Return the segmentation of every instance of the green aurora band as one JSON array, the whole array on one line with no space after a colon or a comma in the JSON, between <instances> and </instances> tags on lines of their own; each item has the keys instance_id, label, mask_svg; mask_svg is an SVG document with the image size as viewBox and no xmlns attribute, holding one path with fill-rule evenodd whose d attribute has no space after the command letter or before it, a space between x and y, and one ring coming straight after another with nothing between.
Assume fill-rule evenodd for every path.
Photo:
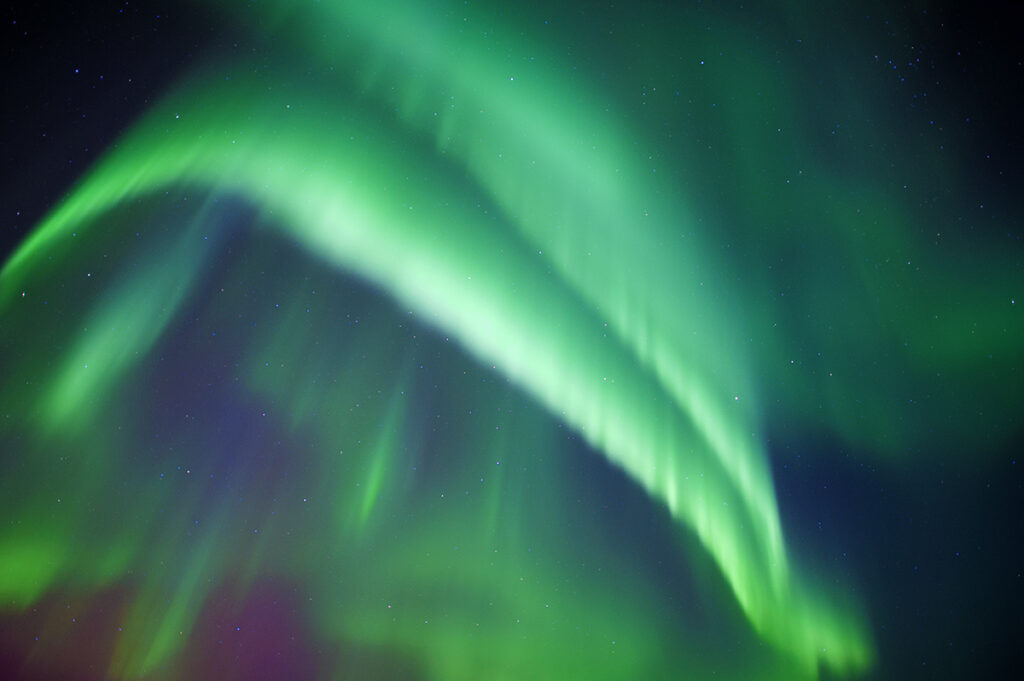
<instances>
[{"instance_id":1,"label":"green aurora band","mask_svg":"<svg viewBox=\"0 0 1024 681\"><path fill-rule=\"evenodd\" d=\"M255 59L225 57L196 68L128 130L11 256L0 275L0 311L8 328L29 328L25 301L87 294L79 322L52 321L45 334L66 339L56 362L37 360L9 370L0 399L9 418L3 436L26 452L17 478L52 482L15 493L5 481L7 514L42 519L0 531L0 598L22 611L58 587L86 594L148 575L127 607L109 673L125 679L157 674L181 651L205 601L225 582L241 592L261 574L281 575L317 594L309 609L324 639L399 650L433 678L640 678L673 657L642 615L658 595L643 584L629 600L601 577L580 578L576 599L563 594L560 606L596 623L616 612L623 620L614 657L572 628L535 623L529 634L496 615L483 615L490 631L468 634L464 624L481 618L476 598L505 583L500 610L547 609L553 596L543 587L518 584L533 563L511 560L480 569L494 545L521 543L497 509L519 476L493 465L503 452L556 418L632 479L706 550L754 633L774 648L736 676L789 678L864 671L873 663L873 646L864 615L840 585L819 586L787 551L763 440L757 371L788 340L774 334L756 355L748 340L765 319L721 313L742 308L753 284L728 275L727 258L702 236L693 208L680 199L679 178L654 171L635 147L654 146L591 81L571 75L558 55L523 38L513 17L500 21L459 6L443 11L402 3L331 2L295 9L292 2L221 8L256 32L281 38L260 67ZM491 465L493 491L472 508L478 533L455 544L469 562L418 559L468 520L439 496L416 529L381 529L381 499L400 497L409 453L429 448L405 406L415 382L413 363L376 347L390 329L370 323L343 342L340 318L317 322L331 333L314 354L294 335L310 323L305 301L284 306L271 334L246 341L235 374L244 389L280 407L283 429L310 439L302 474L317 490L273 505L244 540L228 493L182 556L172 540L216 493L148 486L126 493L119 509L138 509L93 531L81 513L44 511L58 495L62 505L90 509L119 474L118 454L98 455L55 472L54 459L88 437L88 452L118 452L124 442L94 426L146 395L145 368L162 341L186 315L206 320L231 318L236 307L213 296L198 313L192 301L210 276L225 282L253 279L274 268L276 241L296 245L330 267L387 294L399 308L498 372L545 409L496 434L467 426L457 447ZM869 378L854 376L822 387L794 385L794 391L831 390L835 411L822 417L851 440L899 448L914 431L867 394ZM427 625L414 615L398 621L378 603L383 584L400 585L418 598L442 584L453 618ZM70 261L99 255L111 263L92 294L54 289ZM274 532L277 518L308 512L306 497L317 505L320 547ZM834 239L857 240L857 228L844 226L859 200L825 177L820 193L835 194ZM259 212L244 225L252 256L221 262L236 205ZM369 402L365 421L346 416L383 370L394 390ZM374 553L364 548L376 531L406 538ZM146 222L166 226L143 246L127 237ZM887 248L900 251L897 206L882 211L893 228ZM770 83L753 56L735 69ZM874 412L850 422L846 405L855 401ZM347 376L342 387L314 379L332 372ZM987 336L997 347L1012 348L1012 334ZM366 355L379 374L345 358ZM342 315L340 299L317 309ZM152 528L157 508L168 535ZM181 436L177 449L204 447ZM763 100L785 95L765 84ZM536 483L556 495L559 480ZM561 538L536 541L554 552ZM858 337L832 341L853 348Z\"/></svg>"}]
</instances>

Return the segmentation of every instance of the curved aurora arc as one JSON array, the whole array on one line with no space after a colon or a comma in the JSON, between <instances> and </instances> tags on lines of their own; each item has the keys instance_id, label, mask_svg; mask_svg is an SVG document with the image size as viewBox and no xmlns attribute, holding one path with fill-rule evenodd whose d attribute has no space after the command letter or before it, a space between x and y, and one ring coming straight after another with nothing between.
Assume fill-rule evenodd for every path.
<instances>
[{"instance_id":1,"label":"curved aurora arc","mask_svg":"<svg viewBox=\"0 0 1024 681\"><path fill-rule=\"evenodd\" d=\"M327 63L348 65L306 82L287 67L256 75L244 60L211 64L186 79L130 129L11 257L0 276L1 309L6 316L55 258L118 209L175 191L202 199L190 225L107 286L71 336L66 355L41 383L29 423L52 440L84 432L174 321L212 263L209 249L224 216L217 203L236 197L262 212L259 222L338 269L374 285L488 366L493 366L623 471L695 534L720 571L752 629L804 676L815 677L821 664L836 672L860 671L871 663L872 648L856 608L823 597L788 560L769 471L757 436L756 403L734 336L714 308L734 304L726 285L717 281L713 298L702 293L710 275L700 271L701 249L695 238L684 248L665 246L663 239L688 213L627 154L625 138L585 93L538 67L512 69L486 46L446 34L439 23L400 7L371 10L343 3L300 16L284 12L259 20L288 31ZM186 631L211 587L210 573L222 581L234 578L213 552L219 532L214 523L172 589L175 598L141 595L127 616L137 632L119 643L111 667L126 678L150 673L182 650L178 632ZM128 542L114 541L85 566L57 548L61 529L48 539L7 530L0 537L0 594L24 609L64 580L86 591L129 576L140 558ZM439 678L472 678L473 669L431 659L430 642L406 650ZM379 488L396 435L387 435L367 454L369 489ZM401 401L393 401L383 417L385 435L401 431ZM357 534L376 502L367 491L349 531ZM315 27L324 23L346 33L344 45L317 38ZM553 90L572 103L550 107L541 93ZM637 643L636 658L614 673L642 667L643 646ZM141 613L164 612L155 625ZM370 625L361 634L374 643Z\"/></svg>"}]
</instances>

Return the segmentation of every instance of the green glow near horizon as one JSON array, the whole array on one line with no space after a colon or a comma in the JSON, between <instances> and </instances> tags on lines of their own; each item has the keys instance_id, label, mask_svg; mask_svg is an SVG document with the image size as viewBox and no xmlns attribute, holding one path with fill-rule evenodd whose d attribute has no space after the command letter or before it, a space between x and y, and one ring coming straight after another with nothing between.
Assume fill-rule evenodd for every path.
<instances>
[{"instance_id":1,"label":"green glow near horizon","mask_svg":"<svg viewBox=\"0 0 1024 681\"><path fill-rule=\"evenodd\" d=\"M479 36L446 14L404 5L337 2L296 11L284 3L259 10L224 2L223 14L272 34L321 65L314 71L293 55L260 73L241 58L214 62L197 69L133 126L22 244L0 271L0 314L15 316L21 293L46 280L78 239L126 220L120 212L179 193L196 204L175 233L141 249L141 258L105 284L78 326L59 329L69 341L66 354L33 389L20 426L34 432L40 452L86 435L122 391L146 393L142 371L206 272L225 217L218 201L239 199L260 212L256 233L297 245L337 271L368 282L421 322L454 340L482 366L492 366L619 468L700 541L753 631L777 650L758 659L763 678L858 672L872 665L874 650L864 617L840 587L828 596L787 551L763 441L759 371L785 341L772 334L758 352L747 339L768 313L734 314L757 284L738 284L674 178L655 174L635 148L652 144L589 82L568 76L561 57L499 24ZM517 477L496 466L486 476L467 470L458 484L494 481L469 521L436 499L416 532L395 520L402 495L416 488L403 471L423 453L404 400L416 382L407 366L389 378L393 392L371 398L372 423L360 425L341 405L363 404L370 381L356 360L323 343L321 355L297 347L296 330L309 323L302 305L293 304L272 334L247 343L234 379L254 396L282 406L284 429L310 441L312 492L283 503L282 515L303 513L307 498L316 499L330 558L286 535L276 508L243 542L230 534L242 521L223 503L206 526L194 521L210 490L175 497L147 486L126 492L125 507L172 509L166 538L140 515L119 525L88 561L74 560L92 535L84 518L51 517L31 532L7 529L0 537L0 596L23 609L65 579L91 590L150 571L159 587L143 590L129 609L109 673L130 678L158 671L180 651L205 599L221 580L252 581L258 568L312 586L319 598L310 608L324 638L395 649L419 662L431 678L566 678L581 673L564 649L588 650L608 678L633 676L667 658L665 639L642 615L658 600L654 588L639 584L632 599L597 575L580 579L578 600L543 586L542 570L519 558L493 560L494 546L526 546L499 510ZM849 439L903 443L898 418L876 403L872 432L844 412L867 380L852 373L840 386L795 379L795 392L833 391L837 406L829 421ZM615 635L616 655L597 653L587 634L537 619L526 634L509 623L518 610L544 612L551 604ZM425 630L423 617L381 609L385 583L413 593L440 590L451 618ZM59 476L52 486L76 482L76 502L87 503L112 476L113 461L98 456ZM459 448L478 452L481 464L512 445L508 433L467 432ZM345 341L381 365L403 363L375 346L384 328L355 332ZM836 241L858 242L857 227L842 224L857 201L836 198ZM185 558L158 549L194 525L198 540ZM228 319L234 310L211 301L196 319ZM341 365L358 377L327 385L318 379ZM441 543L460 545L460 561L433 558ZM118 435L102 435L90 452L118 451ZM40 510L52 495L47 487L18 508ZM548 421L534 414L516 432L544 431ZM22 398L4 386L1 404L15 412ZM274 556L270 536L294 553L291 562ZM756 136L739 119L733 127L754 149ZM565 541L552 533L537 543L551 551ZM27 473L43 475L51 462L39 456ZM466 633L464 623L489 622L487 633ZM486 17L455 7L470 25ZM1012 344L994 331L986 337L1002 348ZM600 593L606 608L580 604ZM580 541L593 551L602 541L589 535ZM405 541L381 542L376 528ZM933 352L957 356L952 343ZM179 448L203 449L183 436ZM822 194L840 182L822 179ZM237 263L229 271L256 276ZM222 541L239 555L216 551ZM376 574L363 575L369 555ZM899 251L900 236L885 245Z\"/></svg>"}]
</instances>

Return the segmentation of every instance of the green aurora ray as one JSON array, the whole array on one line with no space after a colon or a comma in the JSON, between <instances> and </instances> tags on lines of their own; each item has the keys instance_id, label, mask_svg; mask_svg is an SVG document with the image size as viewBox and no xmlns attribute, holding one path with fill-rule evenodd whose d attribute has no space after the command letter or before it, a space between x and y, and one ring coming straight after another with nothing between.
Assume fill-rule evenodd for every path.
<instances>
[{"instance_id":1,"label":"green aurora ray","mask_svg":"<svg viewBox=\"0 0 1024 681\"><path fill-rule=\"evenodd\" d=\"M671 658L642 616L658 594L642 585L633 600L609 594L603 578L580 579L580 600L603 598L604 610L563 599L562 606L594 621L618 611L633 631L616 638L616 657L595 653L596 643L568 629L535 624L529 635L491 615L489 634L467 634L477 596L531 568L512 561L484 571L442 563L418 566L415 558L465 520L439 502L405 540L375 554L362 549L379 528L384 490L403 490L401 460L426 447L405 404L416 383L411 359L375 348L390 331L379 325L342 341L339 318L315 322L338 336L336 351L326 340L314 356L294 335L311 324L303 302L286 306L272 333L247 341L236 371L241 388L280 407L283 429L310 439L306 476L315 482L319 549L286 537L265 514L254 537L237 540L239 519L225 495L183 556L150 522L185 528L214 492L150 487L127 492L122 507L136 510L101 531L84 529L85 517L42 512L58 489L65 505L91 508L118 475L118 437L96 435L96 424L146 395L145 368L182 318L229 319L233 308L214 299L196 313L192 302L210 277L227 282L275 268L276 241L297 246L330 268L363 281L525 393L546 411L497 436L466 426L460 446L489 463L514 443L496 444L495 437L527 440L554 417L622 471L696 538L720 573L750 628L776 652L759 654L759 669L736 668L738 677L817 677L821 665L837 674L868 669L875 655L865 618L843 587L810 578L787 551L760 427L759 364L788 341L773 335L758 356L747 343L761 313L740 317L749 285L729 276L727 260L702 233L679 179L654 173L634 147L644 136L591 81L570 75L559 55L521 37L514 17L477 32L462 29L488 19L459 5L444 11L399 3L332 2L295 9L292 2L221 9L256 32L281 38L264 67L239 57L216 59L194 70L129 129L17 249L0 274L0 312L9 328L30 328L24 301L82 295L78 322L52 322L45 333L65 339L56 362L31 361L11 370L0 397L9 418L3 437L25 453L17 476L29 485L3 502L9 514L47 518L0 531L0 597L22 611L56 588L88 593L148 575L126 610L109 672L124 679L156 674L183 651L198 613L221 583L243 588L265 572L317 587L310 614L324 639L399 650L434 678L636 678ZM442 584L456 614L447 622L393 621L373 596L385 583L420 593ZM877 433L849 421L843 406L863 398L867 378L854 376L828 385L840 407L825 419L852 440L892 446L909 438L889 413L873 418ZM489 471L496 490L480 499L477 539L460 543L462 554L485 556L496 542L517 543L496 508L512 483ZM339 414L380 378L346 360L354 352L387 369L395 390L374 402L364 423ZM58 293L52 284L100 252L114 255L95 292ZM242 228L252 243L250 260L221 261L237 204L256 214ZM549 606L550 592L518 584L501 597L503 611ZM858 199L835 189L834 239L855 240L857 229L843 224ZM107 452L55 475L51 459L88 437L86 452ZM339 442L361 442L346 475L336 471ZM129 243L140 223L164 225L145 245ZM310 377L335 371L347 376L344 387L320 385ZM274 516L306 512L295 494ZM271 540L290 548L290 560L277 559ZM340 298L318 309L341 315ZM328 575L316 567L331 546ZM362 575L368 554L373 556L375 575Z\"/></svg>"}]
</instances>

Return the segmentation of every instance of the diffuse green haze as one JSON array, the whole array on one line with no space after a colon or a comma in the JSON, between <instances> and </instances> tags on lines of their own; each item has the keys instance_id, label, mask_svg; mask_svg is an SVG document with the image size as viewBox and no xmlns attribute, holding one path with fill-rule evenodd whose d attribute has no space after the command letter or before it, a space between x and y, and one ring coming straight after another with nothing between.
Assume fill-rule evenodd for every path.
<instances>
[{"instance_id":1,"label":"diffuse green haze","mask_svg":"<svg viewBox=\"0 0 1024 681\"><path fill-rule=\"evenodd\" d=\"M244 261L219 261L229 203L237 199L261 212L256 233L296 244L333 268L370 283L487 366L492 366L623 471L694 534L714 562L751 628L779 652L751 654L759 669L738 669L740 676L815 677L821 664L838 673L863 671L874 658L870 637L856 605L822 593L787 552L761 436L757 372L764 356L777 361L785 336L769 335L761 352L751 350L749 325L765 323L763 305L742 317L750 290L732 281L730 260L703 239L686 191L635 152L650 142L588 79L568 75L565 58L526 40L513 26L456 5L444 11L399 3L335 3L254 7L224 3L224 15L280 41L262 67L240 57L199 67L131 128L17 250L0 273L0 312L13 321L57 273L52 262L83 262L103 248L88 235L131 233L124 211L163 209L165 193L197 205L172 221L189 225L137 251L119 246L132 262L99 282L79 325L54 320L62 360L29 362L0 393L5 410L20 414L5 436L28 441L18 479L52 481L9 498L12 512L35 521L0 532L0 596L23 609L64 581L86 590L145 576L111 660L111 674L130 678L163 670L184 646L206 598L227 579L241 591L262 573L285 576L306 588L320 636L408 654L432 678L535 678L660 676L650 671L680 661L664 649L675 644L644 617L659 599L655 589L641 586L628 598L603 576L577 576L575 598L543 586L566 571L521 559L525 547L555 556L565 537L542 533L537 509L532 541L500 512L523 479L495 462L536 436L536 451L547 451L547 417L531 415L494 433L475 424L442 445L428 440L408 405L416 383L412 357L378 347L396 331L391 326L343 327L338 320L311 322L307 302L293 302L253 338L235 337L241 357L223 360L251 401L276 406L278 422L301 446L283 467L305 491L249 481L244 500L198 479L184 495L153 483L126 492L117 509L143 509L97 533L85 517L48 510L59 487L63 504L91 507L122 464L117 455L141 437L95 431L98 418L146 391L153 350L185 319L201 320L203 338L248 302L227 292L196 312L191 297L209 275L222 284L259 279L263 271ZM415 475L439 446L466 470L437 484L428 501ZM833 423L849 437L884 440L897 426L860 434L861 420L843 421L859 377L835 389ZM88 434L95 441L66 467L28 452L59 451ZM253 452L253 461L280 463L261 443L221 441L223 450ZM172 436L175 451L203 452L207 440L184 431ZM299 541L285 517L315 523L317 542ZM403 496L418 499L418 525L402 522ZM836 217L836 240L856 241L857 228ZM740 148L756 148L758 138L735 121ZM518 618L517 612L544 613L553 605L564 619ZM192 547L185 558L174 554L185 527ZM460 489L474 500L461 508L449 498ZM758 185L756 173L740 163L744 183ZM282 282L295 301L314 295ZM558 479L534 483L557 497ZM127 466L153 478L150 466L131 460ZM330 330L314 342L299 329ZM597 645L592 631L614 632ZM343 300L316 307L336 313ZM581 552L601 543L589 536Z\"/></svg>"}]
</instances>

